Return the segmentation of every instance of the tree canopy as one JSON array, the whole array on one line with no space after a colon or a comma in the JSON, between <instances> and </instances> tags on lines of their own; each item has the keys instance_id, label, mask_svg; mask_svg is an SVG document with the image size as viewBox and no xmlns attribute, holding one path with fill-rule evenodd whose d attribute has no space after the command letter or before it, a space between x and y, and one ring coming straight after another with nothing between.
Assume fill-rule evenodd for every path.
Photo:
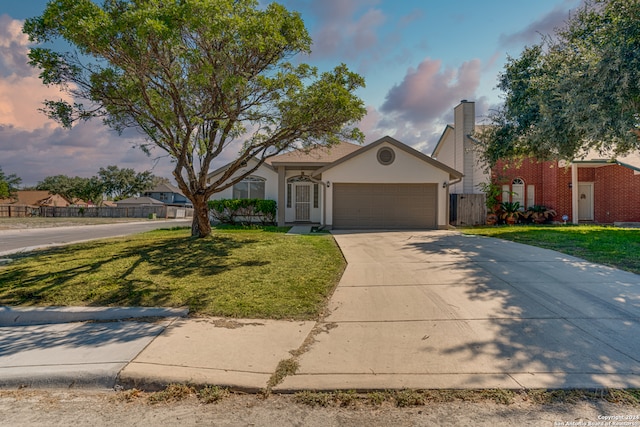
<instances>
[{"instance_id":1,"label":"tree canopy","mask_svg":"<svg viewBox=\"0 0 640 427\"><path fill-rule=\"evenodd\" d=\"M44 190L48 191L52 194L58 194L70 201L73 201L79 198L87 201L90 200L98 204L102 199L102 193L101 189L98 197L85 198L85 187L88 183L89 179L76 176L77 177L71 177L64 175L57 175L55 176L48 176L37 184L35 188L38 190Z\"/></svg>"},{"instance_id":2,"label":"tree canopy","mask_svg":"<svg viewBox=\"0 0 640 427\"><path fill-rule=\"evenodd\" d=\"M104 193L113 200L121 200L141 193L150 189L153 185L155 177L148 170L137 174L134 169L126 168L121 169L114 165L99 169L98 177Z\"/></svg>"},{"instance_id":3,"label":"tree canopy","mask_svg":"<svg viewBox=\"0 0 640 427\"><path fill-rule=\"evenodd\" d=\"M640 149L640 2L636 0L589 0L570 17L565 26L544 37L541 43L525 48L519 57L509 59L499 78L498 88L504 92L504 105L492 117L494 126L487 128L480 137L485 143L485 157L490 165L500 158L523 156L534 156L540 159L561 159L570 160L583 156L592 149L611 157Z\"/></svg>"},{"instance_id":4,"label":"tree canopy","mask_svg":"<svg viewBox=\"0 0 640 427\"><path fill-rule=\"evenodd\" d=\"M0 166L0 198L7 198L12 197L17 190L19 185L23 180L15 174L6 175Z\"/></svg>"},{"instance_id":5,"label":"tree canopy","mask_svg":"<svg viewBox=\"0 0 640 427\"><path fill-rule=\"evenodd\" d=\"M43 83L63 87L76 101L49 100L45 102L45 112L65 126L94 117L102 117L107 125L117 130L136 127L148 138L142 149L155 145L168 154L174 163L173 175L179 187L195 207L192 234L204 237L211 232L206 201L211 195L231 186L253 172L267 159L291 148L334 144L343 139L362 141L363 134L354 126L366 113L363 103L354 92L365 84L363 78L341 64L331 71L319 73L316 68L303 63L293 64L290 60L296 55L310 52L311 41L300 15L274 3L261 8L256 0L104 0L101 6L90 0L52 0L41 16L26 20L24 30L37 45L30 51L30 63L40 69ZM219 180L208 184L207 175L213 160L229 150L233 154L229 167ZM72 52L60 52L44 46L60 37L76 49ZM234 177L250 157L257 159L255 166Z\"/></svg>"},{"instance_id":6,"label":"tree canopy","mask_svg":"<svg viewBox=\"0 0 640 427\"><path fill-rule=\"evenodd\" d=\"M156 177L148 171L137 173L131 168L120 168L115 165L111 165L104 168L100 168L97 175L89 178L77 177L71 177L64 175L49 176L37 184L36 189L49 191L53 194L58 194L70 200L81 199L85 201L90 201L96 204L101 204L105 195L112 200L119 200L137 195L152 188L156 183L169 182L166 178Z\"/></svg>"}]
</instances>

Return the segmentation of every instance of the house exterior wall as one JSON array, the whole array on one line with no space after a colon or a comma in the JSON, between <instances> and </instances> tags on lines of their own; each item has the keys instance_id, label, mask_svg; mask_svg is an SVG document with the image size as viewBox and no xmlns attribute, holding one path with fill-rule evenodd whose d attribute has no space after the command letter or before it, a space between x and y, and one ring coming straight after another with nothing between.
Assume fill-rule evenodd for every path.
<instances>
[{"instance_id":1,"label":"house exterior wall","mask_svg":"<svg viewBox=\"0 0 640 427\"><path fill-rule=\"evenodd\" d=\"M277 201L278 199L278 177L277 173L269 167L263 164L254 172L250 175L253 176L260 177L265 179L265 199ZM233 187L230 187L222 191L216 193L209 199L213 200L228 199L233 199ZM232 178L241 175L250 169L250 165L246 167L242 168L232 175ZM209 178L208 183L213 182L222 175L218 174ZM251 162L255 162L255 160L250 160Z\"/></svg>"},{"instance_id":2,"label":"house exterior wall","mask_svg":"<svg viewBox=\"0 0 640 427\"><path fill-rule=\"evenodd\" d=\"M580 165L577 172L578 183L571 183L571 169L553 161L539 162L532 159L525 159L520 163L511 165L503 161L499 162L493 170L494 177L500 185L509 183L515 178L522 178L526 185L531 184L535 185L535 203L555 210L557 214L553 221L562 221L562 216L566 214L571 222L574 218L572 203L572 187L582 183L593 183L594 222L606 224L617 222L640 222L640 174L636 174L633 170L619 165L596 166Z\"/></svg>"},{"instance_id":3,"label":"house exterior wall","mask_svg":"<svg viewBox=\"0 0 640 427\"><path fill-rule=\"evenodd\" d=\"M367 151L326 171L322 175L322 181L330 184L326 191L326 224L331 226L333 222L333 188L335 183L378 183L382 184L397 183L437 183L438 192L437 203L438 227L446 228L448 223L447 208L449 202L447 190L441 185L449 180L449 173L429 165L422 160L388 143L383 143L377 147ZM385 166L379 163L377 159L377 151L385 146L391 148L395 154L395 159L393 163Z\"/></svg>"},{"instance_id":4,"label":"house exterior wall","mask_svg":"<svg viewBox=\"0 0 640 427\"><path fill-rule=\"evenodd\" d=\"M640 222L640 174L634 174L634 170L618 165L612 165L592 169L594 176L594 220L599 223L628 222Z\"/></svg>"},{"instance_id":5,"label":"house exterior wall","mask_svg":"<svg viewBox=\"0 0 640 427\"><path fill-rule=\"evenodd\" d=\"M523 180L525 192L524 197L525 201L531 199L529 192L530 185L535 185L534 204L543 205L556 211L557 215L553 220L560 221L563 214L571 217L571 189L569 185L571 178L570 169L559 166L557 162L550 161L540 162L534 159L524 159L509 162L500 160L493 169L493 177L499 185L511 185L514 179L519 178Z\"/></svg>"},{"instance_id":6,"label":"house exterior wall","mask_svg":"<svg viewBox=\"0 0 640 427\"><path fill-rule=\"evenodd\" d=\"M456 153L461 151L463 147L456 147L456 135L454 129L448 126L442 137L442 139L439 143L438 151L434 154L436 159L440 162L456 170L462 170L462 163L456 163L461 159L456 157ZM463 193L463 181L452 185L449 188L450 193Z\"/></svg>"}]
</instances>

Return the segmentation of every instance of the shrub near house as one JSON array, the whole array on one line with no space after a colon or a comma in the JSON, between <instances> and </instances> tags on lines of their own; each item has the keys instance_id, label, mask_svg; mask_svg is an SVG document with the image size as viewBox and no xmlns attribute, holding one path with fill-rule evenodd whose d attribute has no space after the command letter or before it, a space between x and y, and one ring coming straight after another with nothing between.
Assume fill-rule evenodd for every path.
<instances>
[{"instance_id":1,"label":"shrub near house","mask_svg":"<svg viewBox=\"0 0 640 427\"><path fill-rule=\"evenodd\" d=\"M222 199L220 200L212 200L208 201L210 212L210 216L216 221L225 224L235 224L240 223L247 225L251 223L258 222L264 225L275 223L277 213L276 206L276 202L272 200L256 199Z\"/></svg>"}]
</instances>

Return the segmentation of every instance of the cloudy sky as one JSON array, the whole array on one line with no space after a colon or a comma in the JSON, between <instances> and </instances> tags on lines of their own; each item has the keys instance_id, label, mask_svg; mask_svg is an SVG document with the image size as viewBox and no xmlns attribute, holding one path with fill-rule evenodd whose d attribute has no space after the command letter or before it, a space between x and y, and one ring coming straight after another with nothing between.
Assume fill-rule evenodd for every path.
<instances>
[{"instance_id":1,"label":"cloudy sky","mask_svg":"<svg viewBox=\"0 0 640 427\"><path fill-rule=\"evenodd\" d=\"M581 0L539 0L533 1L487 0L481 2L469 0L438 1L434 0L282 0L283 5L300 12L314 41L312 56L299 59L323 69L330 69L342 62L365 77L367 87L358 93L368 107L368 114L359 126L367 136L367 144L385 135L390 135L429 155L446 124L452 121L452 109L463 99L475 101L478 120L500 101L500 93L495 89L497 76L509 55L517 57L525 45L538 42L541 34L547 34L563 24L572 10L579 6ZM41 15L47 0L0 1L0 166L6 174L14 173L21 177L24 185L33 185L47 176L60 174L89 177L96 174L99 168L114 164L139 171L150 170L157 175L171 177L171 164L157 152L147 156L133 145L143 137L132 131L121 137L107 129L97 120L77 125L69 130L61 128L38 111L43 100L60 98L60 92L41 84L36 71L27 64L28 39L21 31L24 18ZM221 157L212 167L220 167L235 154L230 152Z\"/></svg>"}]
</instances>

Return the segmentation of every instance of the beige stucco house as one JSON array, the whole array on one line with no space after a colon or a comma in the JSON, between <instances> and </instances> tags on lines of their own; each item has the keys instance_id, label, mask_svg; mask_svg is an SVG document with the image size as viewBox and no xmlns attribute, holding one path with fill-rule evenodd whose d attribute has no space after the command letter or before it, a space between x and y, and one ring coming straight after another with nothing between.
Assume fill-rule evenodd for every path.
<instances>
[{"instance_id":1,"label":"beige stucco house","mask_svg":"<svg viewBox=\"0 0 640 427\"><path fill-rule=\"evenodd\" d=\"M294 151L271 158L251 175L234 186L215 194L213 199L250 198L263 198L277 201L279 225L298 223L313 223L336 229L366 228L371 229L435 229L448 227L449 186L462 178L463 174L390 137L386 136L366 146L362 146L344 142L328 149L319 148L308 151ZM209 176L209 183L220 179L227 166L212 172ZM253 166L249 164L235 175L236 177Z\"/></svg>"}]
</instances>

